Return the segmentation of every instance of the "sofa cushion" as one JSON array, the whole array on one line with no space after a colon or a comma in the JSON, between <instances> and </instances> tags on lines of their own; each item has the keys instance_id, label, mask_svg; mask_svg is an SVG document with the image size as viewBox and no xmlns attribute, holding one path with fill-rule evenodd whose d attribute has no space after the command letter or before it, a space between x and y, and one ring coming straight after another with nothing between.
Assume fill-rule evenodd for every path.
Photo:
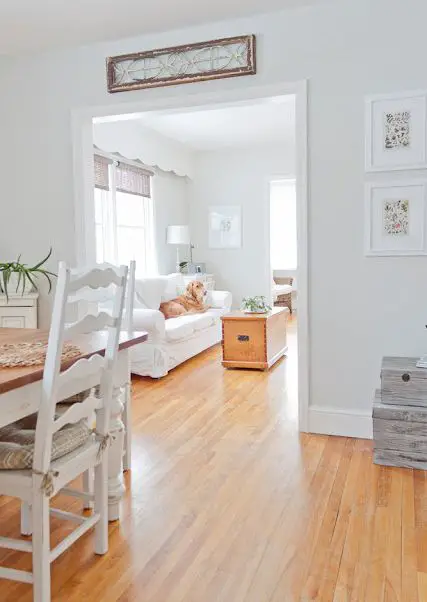
<instances>
[{"instance_id":1,"label":"sofa cushion","mask_svg":"<svg viewBox=\"0 0 427 602\"><path fill-rule=\"evenodd\" d=\"M166 276L166 286L162 294L161 302L165 302L174 299L185 291L185 283L183 277L181 273L174 273Z\"/></svg>"},{"instance_id":2,"label":"sofa cushion","mask_svg":"<svg viewBox=\"0 0 427 602\"><path fill-rule=\"evenodd\" d=\"M216 319L214 315L208 312L204 313L188 316L184 316L189 319L189 323L193 325L194 331L199 331L208 328L214 324Z\"/></svg>"},{"instance_id":3,"label":"sofa cushion","mask_svg":"<svg viewBox=\"0 0 427 602\"><path fill-rule=\"evenodd\" d=\"M165 290L167 285L167 278L164 276L160 276L156 277L150 277L136 280L135 285L136 298L135 301L135 307L158 310Z\"/></svg>"},{"instance_id":4,"label":"sofa cushion","mask_svg":"<svg viewBox=\"0 0 427 602\"><path fill-rule=\"evenodd\" d=\"M208 312L204 313L198 314L190 314L166 320L165 326L166 334L166 340L173 341L182 340L190 337L195 333L210 327L214 325L217 319L218 319L216 315Z\"/></svg>"},{"instance_id":5,"label":"sofa cushion","mask_svg":"<svg viewBox=\"0 0 427 602\"><path fill-rule=\"evenodd\" d=\"M180 317L176 318L171 318L165 321L165 336L167 341L175 341L185 339L191 337L194 332L193 326L189 323L185 321L184 317Z\"/></svg>"}]
</instances>

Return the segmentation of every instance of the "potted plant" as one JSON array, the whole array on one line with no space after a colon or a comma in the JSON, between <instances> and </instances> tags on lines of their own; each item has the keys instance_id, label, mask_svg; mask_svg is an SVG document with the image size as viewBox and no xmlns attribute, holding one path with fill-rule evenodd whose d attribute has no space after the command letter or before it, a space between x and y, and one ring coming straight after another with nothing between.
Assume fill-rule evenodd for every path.
<instances>
[{"instance_id":1,"label":"potted plant","mask_svg":"<svg viewBox=\"0 0 427 602\"><path fill-rule=\"evenodd\" d=\"M50 293L52 286L52 282L51 278L57 275L43 267L50 257L52 253L52 247L47 256L39 262L32 266L25 264L20 261L22 255L19 255L16 261L10 262L0 262L0 293L6 295L7 300L10 293L16 293L21 292L22 295L33 290L38 290L37 280L40 276L44 276L48 282Z\"/></svg>"},{"instance_id":2,"label":"potted plant","mask_svg":"<svg viewBox=\"0 0 427 602\"><path fill-rule=\"evenodd\" d=\"M188 263L190 262L186 261L183 261L179 263L180 272L182 273L186 273L187 271Z\"/></svg>"},{"instance_id":3,"label":"potted plant","mask_svg":"<svg viewBox=\"0 0 427 602\"><path fill-rule=\"evenodd\" d=\"M266 296L255 296L253 297L247 297L243 298L241 308L245 313L265 313L271 310L271 306L269 306L266 300Z\"/></svg>"}]
</instances>

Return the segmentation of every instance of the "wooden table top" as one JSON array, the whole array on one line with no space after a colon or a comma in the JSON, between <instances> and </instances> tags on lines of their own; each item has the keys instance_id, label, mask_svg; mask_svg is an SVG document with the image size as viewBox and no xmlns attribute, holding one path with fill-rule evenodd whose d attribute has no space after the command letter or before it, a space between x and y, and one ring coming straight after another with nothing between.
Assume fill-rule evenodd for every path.
<instances>
[{"instance_id":1,"label":"wooden table top","mask_svg":"<svg viewBox=\"0 0 427 602\"><path fill-rule=\"evenodd\" d=\"M43 379L43 365L36 366L20 367L8 368L0 366L0 394L7 392ZM102 331L86 335L81 335L72 340L72 343L78 346L81 351L81 354L65 361L61 366L61 370L64 370L80 359L89 357L97 353L102 355L105 351L107 340L107 332ZM48 337L48 332L43 330L25 329L0 328L0 345L5 344L9 344L42 341L47 341ZM146 341L148 336L146 332L130 332L122 331L120 335L119 349L122 350Z\"/></svg>"},{"instance_id":2,"label":"wooden table top","mask_svg":"<svg viewBox=\"0 0 427 602\"><path fill-rule=\"evenodd\" d=\"M233 320L244 319L259 320L261 319L265 320L280 313L285 312L289 312L289 309L286 307L273 307L270 311L263 313L248 313L241 311L236 310L223 315L221 318L223 320Z\"/></svg>"}]
</instances>

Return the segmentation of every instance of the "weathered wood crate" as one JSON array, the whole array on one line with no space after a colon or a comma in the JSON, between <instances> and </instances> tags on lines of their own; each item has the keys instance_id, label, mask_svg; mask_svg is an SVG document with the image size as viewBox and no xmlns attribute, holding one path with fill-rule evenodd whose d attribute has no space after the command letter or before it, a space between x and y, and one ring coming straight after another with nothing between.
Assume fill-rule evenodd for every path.
<instances>
[{"instance_id":1,"label":"weathered wood crate","mask_svg":"<svg viewBox=\"0 0 427 602\"><path fill-rule=\"evenodd\" d=\"M402 405L383 403L381 391L376 391L373 407L374 462L377 464L427 470L427 407L411 406L407 404Z\"/></svg>"},{"instance_id":2,"label":"weathered wood crate","mask_svg":"<svg viewBox=\"0 0 427 602\"><path fill-rule=\"evenodd\" d=\"M416 364L419 358L385 357L383 359L381 373L381 400L383 404L407 405L412 406L427 407L427 369L423 368L417 368Z\"/></svg>"}]
</instances>

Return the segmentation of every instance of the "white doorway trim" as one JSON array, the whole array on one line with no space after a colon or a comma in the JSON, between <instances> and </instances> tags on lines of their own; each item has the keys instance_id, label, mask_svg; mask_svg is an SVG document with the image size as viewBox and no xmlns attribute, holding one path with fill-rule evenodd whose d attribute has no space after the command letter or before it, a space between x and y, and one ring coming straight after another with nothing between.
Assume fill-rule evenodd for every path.
<instances>
[{"instance_id":1,"label":"white doorway trim","mask_svg":"<svg viewBox=\"0 0 427 602\"><path fill-rule=\"evenodd\" d=\"M308 411L310 403L309 325L308 242L308 162L307 80L297 82L258 86L251 86L219 91L211 93L197 92L185 96L175 95L154 99L147 95L147 100L104 105L96 107L86 107L72 111L72 137L73 143L75 236L76 244L76 260L80 265L95 261L95 243L93 233L87 225L94 223L93 190L93 146L92 123L93 118L163 110L173 110L243 101L260 98L290 94L296 95L296 170L298 245L298 267L297 271L298 293L298 321L297 325L298 347L298 373L299 427L300 431L308 431Z\"/></svg>"}]
</instances>

